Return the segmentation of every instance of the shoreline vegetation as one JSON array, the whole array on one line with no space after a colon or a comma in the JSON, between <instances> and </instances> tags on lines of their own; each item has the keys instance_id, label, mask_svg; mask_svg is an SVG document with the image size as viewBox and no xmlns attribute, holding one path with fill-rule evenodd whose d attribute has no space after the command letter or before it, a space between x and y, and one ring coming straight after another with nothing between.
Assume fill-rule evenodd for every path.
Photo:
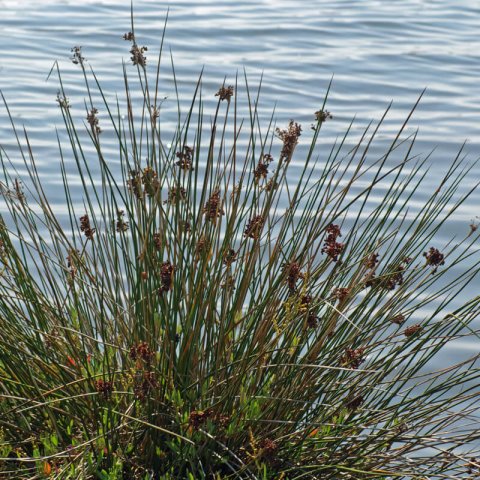
<instances>
[{"instance_id":1,"label":"shoreline vegetation","mask_svg":"<svg viewBox=\"0 0 480 480\"><path fill-rule=\"evenodd\" d=\"M120 99L110 99L78 46L71 52L85 85L85 114L73 109L57 63L49 76L58 75L59 89L57 101L65 129L56 135L67 217L64 222L49 202L32 144L3 99L26 173L21 177L5 149L1 148L0 291L0 479L273 479L442 479L475 478L480 475L478 413L480 376L477 353L446 365L446 352L455 352L459 340L478 343L479 295L470 296L468 287L480 270L477 224L444 245L438 244L438 233L476 188L465 183L476 162L468 164L462 147L435 191L418 208L411 205L419 189L425 189L431 157L421 159L415 152L416 133L406 133L417 102L388 144L377 137L389 112L370 124L352 146L351 124L330 150L321 145L322 133L335 118L327 109L328 92L312 113L312 125L263 123L258 110L260 87L253 89L245 76L219 85L217 93L204 93L201 75L187 111L178 110L178 122L173 137L162 133L163 34L157 60L137 38L133 23L123 38L131 59L123 65L124 91ZM111 163L101 138L107 133L114 138L119 161ZM371 153L378 142L385 147L382 155ZM74 201L74 190L81 188L81 202ZM309 145L299 157L298 142ZM291 176L292 162L299 173Z\"/></svg>"}]
</instances>

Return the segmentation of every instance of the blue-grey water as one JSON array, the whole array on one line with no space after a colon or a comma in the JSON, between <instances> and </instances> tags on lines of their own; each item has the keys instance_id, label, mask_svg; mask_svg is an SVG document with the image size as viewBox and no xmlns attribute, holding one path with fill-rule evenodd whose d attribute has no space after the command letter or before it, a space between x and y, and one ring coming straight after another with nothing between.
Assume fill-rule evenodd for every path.
<instances>
[{"instance_id":1,"label":"blue-grey water","mask_svg":"<svg viewBox=\"0 0 480 480\"><path fill-rule=\"evenodd\" d=\"M394 104L380 138L388 139L397 129L423 89L427 91L410 123L409 133L420 127L416 153L426 154L436 147L427 186L416 199L420 201L435 189L462 143L468 139L467 151L472 162L480 155L480 3L474 0L300 0L296 2L281 0L174 0L170 3L151 0L135 0L134 5L138 43L149 46L150 68L159 45L166 13L170 8L165 45L167 54L160 95L168 97L163 106L166 116L176 108L168 55L172 51L180 90L190 97L200 71L204 67L204 94L213 96L225 77L230 84L244 67L252 86L256 86L263 74L261 104L262 118L267 119L275 106L277 123L283 126L291 117L308 128L321 104L332 75L333 83L327 106L335 118L325 126L326 144L343 132L354 115L359 119L352 132L358 136L368 121L379 118L392 99ZM122 60L129 61L129 44L121 36L130 29L130 1L0 0L2 41L0 56L0 87L18 124L24 123L30 134L36 156L50 199L61 210L61 197L58 147L55 140L55 127L62 124L56 100L58 84L55 74L46 80L54 61L58 60L73 108L83 111L84 90L78 67L69 61L71 47L78 44L109 95L123 92ZM469 224L479 214L480 195L476 193L452 218L436 241L443 246L452 235L461 236L468 232ZM14 161L18 160L6 113L2 108L0 115L0 141ZM478 281L464 292L465 298L476 296L479 285ZM475 167L468 179L467 186L479 180L480 169ZM479 347L465 342L462 348L476 353Z\"/></svg>"}]
</instances>

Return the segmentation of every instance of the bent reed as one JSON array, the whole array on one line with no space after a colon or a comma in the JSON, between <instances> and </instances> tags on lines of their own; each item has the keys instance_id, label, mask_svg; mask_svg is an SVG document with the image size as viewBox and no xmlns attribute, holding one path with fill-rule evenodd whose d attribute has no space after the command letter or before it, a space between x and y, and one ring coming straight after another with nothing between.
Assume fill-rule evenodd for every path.
<instances>
[{"instance_id":1,"label":"bent reed","mask_svg":"<svg viewBox=\"0 0 480 480\"><path fill-rule=\"evenodd\" d=\"M19 178L15 163L2 148L0 257L0 477L7 479L308 479L473 478L480 473L478 416L479 386L478 354L439 367L439 357L462 341L478 342L479 295L470 299L467 287L479 271L476 224L446 245L438 244L438 232L475 189L464 185L474 165L466 165L462 148L435 190L420 207L410 208L420 188L426 191L428 155L423 161L413 153L416 136L405 131L413 110L378 157L371 153L388 112L375 124L370 124L353 144L351 128L329 149L320 146L321 133L335 120L326 108L328 95L312 114L312 128L304 129L295 121L276 129L273 119L264 126L258 111L259 90L253 91L245 76L204 97L200 77L187 113L178 108L178 123L171 139L162 132L161 65L162 47L156 63L150 61L133 28L123 38L129 43L131 62L124 65L125 104L110 100L77 46L71 55L85 81L85 121L77 122L57 65L60 89L57 100L66 130L57 136L67 215L65 222L50 203L28 134L14 125L13 116L5 105L27 174ZM119 161L112 163L101 139L108 133L114 137ZM309 145L299 157L297 145L307 137ZM243 110L237 100L243 91L248 107ZM74 189L82 189L81 202L74 199ZM213 116L203 110L215 104ZM72 186L72 166L77 185Z\"/></svg>"}]
</instances>

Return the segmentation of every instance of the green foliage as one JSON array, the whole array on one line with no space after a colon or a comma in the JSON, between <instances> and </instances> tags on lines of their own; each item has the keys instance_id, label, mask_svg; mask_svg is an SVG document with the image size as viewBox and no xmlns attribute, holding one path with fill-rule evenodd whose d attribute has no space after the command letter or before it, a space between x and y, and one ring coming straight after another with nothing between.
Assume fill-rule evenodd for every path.
<instances>
[{"instance_id":1,"label":"green foliage","mask_svg":"<svg viewBox=\"0 0 480 480\"><path fill-rule=\"evenodd\" d=\"M125 100L110 99L77 47L72 55L86 83L86 123L70 104L57 66L60 90L57 100L66 130L57 137L68 220L64 221L46 197L37 160L27 134L11 124L27 174L20 178L5 149L0 150L3 170L0 236L0 470L2 478L115 479L263 479L458 478L479 472L474 452L479 440L477 413L479 373L476 355L438 370L437 358L459 339L478 341L479 296L469 299L466 288L479 271L475 229L441 247L434 239L471 192L462 183L471 170L460 151L436 189L419 208L410 208L428 180L426 162L413 153L416 134L407 134L408 118L388 144L377 138L387 113L354 143L350 127L332 148L320 144L322 129L327 128L332 116L325 110L328 94L311 116L314 123L309 136L294 122L274 130L273 119L265 125L259 112L259 91L254 92L245 77L205 98L200 77L187 112L179 108L177 129L166 139L159 97L161 54L152 72L133 30L128 35L134 67L124 65ZM77 199L73 178L80 181L81 199ZM374 157L373 147L383 146L383 154ZM112 136L119 156L112 160Z\"/></svg>"}]
</instances>

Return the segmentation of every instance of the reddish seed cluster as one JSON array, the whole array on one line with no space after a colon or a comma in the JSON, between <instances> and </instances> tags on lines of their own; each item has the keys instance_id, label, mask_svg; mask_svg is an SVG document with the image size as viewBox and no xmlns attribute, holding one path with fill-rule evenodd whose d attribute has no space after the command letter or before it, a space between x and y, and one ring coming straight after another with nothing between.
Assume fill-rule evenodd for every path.
<instances>
[{"instance_id":1,"label":"reddish seed cluster","mask_svg":"<svg viewBox=\"0 0 480 480\"><path fill-rule=\"evenodd\" d=\"M260 238L261 232L263 228L264 222L262 215L258 215L251 218L248 222L245 228L244 236L249 238L256 239Z\"/></svg>"},{"instance_id":2,"label":"reddish seed cluster","mask_svg":"<svg viewBox=\"0 0 480 480\"><path fill-rule=\"evenodd\" d=\"M175 266L171 264L171 263L167 261L162 263L160 270L161 285L160 292L161 293L167 292L171 290L173 286L173 279L175 270Z\"/></svg>"},{"instance_id":3,"label":"reddish seed cluster","mask_svg":"<svg viewBox=\"0 0 480 480\"><path fill-rule=\"evenodd\" d=\"M134 36L133 32L128 32L123 35L123 39L127 41L132 41L133 43L135 39Z\"/></svg>"},{"instance_id":4,"label":"reddish seed cluster","mask_svg":"<svg viewBox=\"0 0 480 480\"><path fill-rule=\"evenodd\" d=\"M282 140L283 144L280 156L283 160L289 161L298 142L302 130L300 125L292 120L291 120L287 129L282 130L278 128L276 130L277 135Z\"/></svg>"},{"instance_id":5,"label":"reddish seed cluster","mask_svg":"<svg viewBox=\"0 0 480 480\"><path fill-rule=\"evenodd\" d=\"M273 157L269 154L264 154L261 159L260 159L254 172L254 177L257 181L262 178L266 179L269 172L268 168L269 168L270 163L273 161Z\"/></svg>"},{"instance_id":6,"label":"reddish seed cluster","mask_svg":"<svg viewBox=\"0 0 480 480\"><path fill-rule=\"evenodd\" d=\"M300 266L298 262L289 262L284 267L286 277L286 281L291 294L296 291L296 284L298 280L306 278L301 271Z\"/></svg>"},{"instance_id":7,"label":"reddish seed cluster","mask_svg":"<svg viewBox=\"0 0 480 480\"><path fill-rule=\"evenodd\" d=\"M347 349L344 354L340 359L340 364L344 367L352 368L353 369L357 369L361 364L364 360L363 356L365 349L362 347L357 349Z\"/></svg>"},{"instance_id":8,"label":"reddish seed cluster","mask_svg":"<svg viewBox=\"0 0 480 480\"><path fill-rule=\"evenodd\" d=\"M426 264L435 268L435 271L438 266L440 266L445 265L444 256L437 248L431 247L430 248L428 252L424 252L423 255L426 259Z\"/></svg>"},{"instance_id":9,"label":"reddish seed cluster","mask_svg":"<svg viewBox=\"0 0 480 480\"><path fill-rule=\"evenodd\" d=\"M142 342L134 345L130 348L129 355L132 360L143 360L145 363L149 364L153 358L154 354L153 350L150 348L146 342Z\"/></svg>"},{"instance_id":10,"label":"reddish seed cluster","mask_svg":"<svg viewBox=\"0 0 480 480\"><path fill-rule=\"evenodd\" d=\"M222 86L214 96L218 96L220 101L222 101L227 100L229 103L231 98L234 94L234 87L230 85L231 86L224 87L226 86Z\"/></svg>"},{"instance_id":11,"label":"reddish seed cluster","mask_svg":"<svg viewBox=\"0 0 480 480\"><path fill-rule=\"evenodd\" d=\"M350 289L341 287L339 288L335 288L332 292L332 296L336 299L341 303L342 302L348 297L350 293Z\"/></svg>"},{"instance_id":12,"label":"reddish seed cluster","mask_svg":"<svg viewBox=\"0 0 480 480\"><path fill-rule=\"evenodd\" d=\"M96 381L95 382L95 388L97 392L102 394L106 400L107 399L110 398L113 390L113 383L110 381L105 381L101 379Z\"/></svg>"},{"instance_id":13,"label":"reddish seed cluster","mask_svg":"<svg viewBox=\"0 0 480 480\"><path fill-rule=\"evenodd\" d=\"M278 446L277 443L269 438L265 438L267 439L263 439L259 444L259 447L261 451L262 456L267 459L270 460L274 458L278 450Z\"/></svg>"},{"instance_id":14,"label":"reddish seed cluster","mask_svg":"<svg viewBox=\"0 0 480 480\"><path fill-rule=\"evenodd\" d=\"M193 429L198 430L201 426L207 422L207 420L213 416L213 411L212 409L208 409L204 411L193 411L190 413L189 420L189 424Z\"/></svg>"},{"instance_id":15,"label":"reddish seed cluster","mask_svg":"<svg viewBox=\"0 0 480 480\"><path fill-rule=\"evenodd\" d=\"M408 327L404 330L404 335L408 338L409 338L415 335L424 329L423 328L422 326L418 324L415 324Z\"/></svg>"},{"instance_id":16,"label":"reddish seed cluster","mask_svg":"<svg viewBox=\"0 0 480 480\"><path fill-rule=\"evenodd\" d=\"M176 158L177 156L178 160L176 163L177 166L183 170L193 170L193 150L190 146L185 145L182 150L183 151L176 152Z\"/></svg>"},{"instance_id":17,"label":"reddish seed cluster","mask_svg":"<svg viewBox=\"0 0 480 480\"><path fill-rule=\"evenodd\" d=\"M374 271L368 273L365 279L365 287L379 287L388 290L394 290L397 286L401 286L404 281L404 274L406 270L408 265L413 260L409 257L405 257L399 265L390 265L387 269L387 271L383 273L381 277L376 277L373 272Z\"/></svg>"},{"instance_id":18,"label":"reddish seed cluster","mask_svg":"<svg viewBox=\"0 0 480 480\"><path fill-rule=\"evenodd\" d=\"M400 325L402 325L405 321L405 316L402 314L398 314L390 318L390 321L395 324Z\"/></svg>"},{"instance_id":19,"label":"reddish seed cluster","mask_svg":"<svg viewBox=\"0 0 480 480\"><path fill-rule=\"evenodd\" d=\"M225 214L225 212L222 207L222 200L220 196L220 192L218 189L214 191L205 204L203 211L208 220L215 222L217 218L218 218Z\"/></svg>"},{"instance_id":20,"label":"reddish seed cluster","mask_svg":"<svg viewBox=\"0 0 480 480\"><path fill-rule=\"evenodd\" d=\"M343 251L345 246L343 243L337 242L338 237L342 237L339 225L330 224L326 229L327 236L322 247L321 252L327 254L335 263L338 259L338 257Z\"/></svg>"},{"instance_id":21,"label":"reddish seed cluster","mask_svg":"<svg viewBox=\"0 0 480 480\"><path fill-rule=\"evenodd\" d=\"M80 217L80 229L84 234L87 239L93 239L94 233L95 233L95 229L91 227L88 215L86 213L84 216Z\"/></svg>"}]
</instances>

